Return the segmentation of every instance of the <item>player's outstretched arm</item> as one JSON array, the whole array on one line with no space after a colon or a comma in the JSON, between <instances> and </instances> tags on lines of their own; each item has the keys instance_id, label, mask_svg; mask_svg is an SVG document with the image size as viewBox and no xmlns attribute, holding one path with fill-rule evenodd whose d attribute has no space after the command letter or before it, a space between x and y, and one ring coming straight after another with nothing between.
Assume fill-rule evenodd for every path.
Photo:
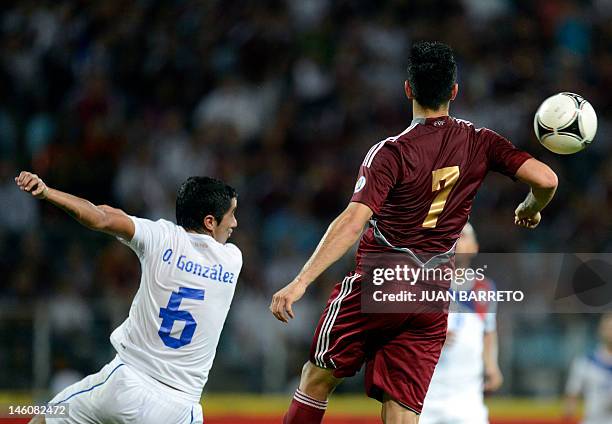
<instances>
[{"instance_id":1,"label":"player's outstretched arm","mask_svg":"<svg viewBox=\"0 0 612 424\"><path fill-rule=\"evenodd\" d=\"M369 207L361 203L351 202L345 210L331 223L312 256L292 282L274 294L270 307L271 311L276 318L283 322L288 322L288 318L295 318L291 305L302 297L307 287L323 272L331 265L344 255L360 236L365 225L371 217L373 213Z\"/></svg>"},{"instance_id":2,"label":"player's outstretched arm","mask_svg":"<svg viewBox=\"0 0 612 424\"><path fill-rule=\"evenodd\" d=\"M531 157L521 165L515 175L519 180L529 185L532 189L524 201L520 204L515 211L515 224L530 229L535 228L539 223L541 219L540 211L550 202L554 195L558 185L558 180L557 176L552 169L545 164Z\"/></svg>"},{"instance_id":3,"label":"player's outstretched arm","mask_svg":"<svg viewBox=\"0 0 612 424\"><path fill-rule=\"evenodd\" d=\"M29 193L36 198L47 201L64 210L84 226L94 230L103 232L120 237L129 241L133 238L135 230L134 222L121 210L113 208L105 205L97 206L86 200L58 190L47 187L41 178L30 172L23 171L14 179L21 190Z\"/></svg>"}]
</instances>

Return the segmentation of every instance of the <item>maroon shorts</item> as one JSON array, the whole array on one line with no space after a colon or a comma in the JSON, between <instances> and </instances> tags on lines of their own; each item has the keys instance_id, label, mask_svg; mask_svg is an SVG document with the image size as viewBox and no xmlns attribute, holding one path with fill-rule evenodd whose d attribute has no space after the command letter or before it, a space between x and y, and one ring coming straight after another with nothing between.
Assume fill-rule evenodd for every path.
<instances>
[{"instance_id":1,"label":"maroon shorts","mask_svg":"<svg viewBox=\"0 0 612 424\"><path fill-rule=\"evenodd\" d=\"M366 363L365 385L367 396L382 401L384 393L405 407L420 414L429 384L446 338L447 324L447 316L446 312L410 313L395 313L389 314L361 312L361 284L358 274L351 273L340 283L336 285L330 297L316 329L310 352L310 361L317 366L334 370L333 375L338 378L353 376Z\"/></svg>"}]
</instances>

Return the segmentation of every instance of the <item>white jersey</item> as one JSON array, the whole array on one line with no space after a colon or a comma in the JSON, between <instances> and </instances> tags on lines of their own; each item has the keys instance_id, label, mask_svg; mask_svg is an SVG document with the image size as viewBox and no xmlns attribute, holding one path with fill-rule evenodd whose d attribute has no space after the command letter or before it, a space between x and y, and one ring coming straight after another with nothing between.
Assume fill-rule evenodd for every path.
<instances>
[{"instance_id":1,"label":"white jersey","mask_svg":"<svg viewBox=\"0 0 612 424\"><path fill-rule=\"evenodd\" d=\"M487 304L470 302L453 304L453 308L458 311L449 313L448 320L448 331L453 334L452 342L444 346L430 384L427 395L428 400L436 399L445 400L468 392L472 395L482 398L484 379L484 364L483 360L484 336L486 332L492 332L496 330L496 316L494 304ZM473 290L492 290L494 285L487 279L475 281Z\"/></svg>"},{"instance_id":2,"label":"white jersey","mask_svg":"<svg viewBox=\"0 0 612 424\"><path fill-rule=\"evenodd\" d=\"M140 259L142 276L139 289L133 301L128 317L112 334L110 339L122 362L175 389L187 400L198 403L212 365L221 332L229 310L242 264L241 251L231 243L221 244L209 235L189 233L179 226L166 220L153 221L131 217L135 225L135 233L132 241L121 240L133 249Z\"/></svg>"},{"instance_id":3,"label":"white jersey","mask_svg":"<svg viewBox=\"0 0 612 424\"><path fill-rule=\"evenodd\" d=\"M592 354L576 359L572 365L567 384L566 391L568 395L579 396L583 396L585 401L585 412L582 424L608 424L612 422L612 355L608 353L602 348Z\"/></svg>"}]
</instances>

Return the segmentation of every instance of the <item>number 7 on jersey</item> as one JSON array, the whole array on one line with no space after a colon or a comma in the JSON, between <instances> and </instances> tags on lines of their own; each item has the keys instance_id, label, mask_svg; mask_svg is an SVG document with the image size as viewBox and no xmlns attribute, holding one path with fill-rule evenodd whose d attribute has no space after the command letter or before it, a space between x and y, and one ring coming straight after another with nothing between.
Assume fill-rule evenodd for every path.
<instances>
[{"instance_id":1,"label":"number 7 on jersey","mask_svg":"<svg viewBox=\"0 0 612 424\"><path fill-rule=\"evenodd\" d=\"M428 213L422 225L425 228L435 228L437 224L437 219L443 210L449 194L459 177L460 171L458 166L451 166L437 169L432 172L432 192L440 191L434 198Z\"/></svg>"}]
</instances>

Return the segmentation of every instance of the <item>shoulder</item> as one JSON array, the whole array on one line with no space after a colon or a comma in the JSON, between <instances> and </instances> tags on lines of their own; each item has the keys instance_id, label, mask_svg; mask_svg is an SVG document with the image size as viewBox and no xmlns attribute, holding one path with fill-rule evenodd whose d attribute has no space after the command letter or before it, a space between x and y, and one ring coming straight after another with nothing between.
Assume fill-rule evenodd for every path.
<instances>
[{"instance_id":1,"label":"shoulder","mask_svg":"<svg viewBox=\"0 0 612 424\"><path fill-rule=\"evenodd\" d=\"M458 133L457 132L469 135L469 136L473 137L478 135L482 129L477 127L474 123L470 121L465 119L459 118L453 116L449 119L450 124L439 128L446 128L454 134Z\"/></svg>"},{"instance_id":2,"label":"shoulder","mask_svg":"<svg viewBox=\"0 0 612 424\"><path fill-rule=\"evenodd\" d=\"M174 223L174 222L163 219L160 219L155 222L159 225L159 226L165 229L176 231L184 231L183 228Z\"/></svg>"},{"instance_id":3,"label":"shoulder","mask_svg":"<svg viewBox=\"0 0 612 424\"><path fill-rule=\"evenodd\" d=\"M493 130L485 127L478 127L471 121L459 118L453 118L455 123L455 127L468 131L473 132L477 137L490 138L503 138L502 136Z\"/></svg>"},{"instance_id":4,"label":"shoulder","mask_svg":"<svg viewBox=\"0 0 612 424\"><path fill-rule=\"evenodd\" d=\"M237 264L242 264L243 259L241 250L233 243L227 243L223 244L216 242L215 245L215 249L217 253L231 262Z\"/></svg>"},{"instance_id":5,"label":"shoulder","mask_svg":"<svg viewBox=\"0 0 612 424\"><path fill-rule=\"evenodd\" d=\"M504 137L495 131L491 129L485 127L481 127L479 128L475 128L474 131L477 137L485 141L489 141L506 140Z\"/></svg>"},{"instance_id":6,"label":"shoulder","mask_svg":"<svg viewBox=\"0 0 612 424\"><path fill-rule=\"evenodd\" d=\"M471 121L465 119L453 117L454 122L455 126L467 130L472 131L478 134L497 134L492 130L488 128L484 127L479 127Z\"/></svg>"},{"instance_id":7,"label":"shoulder","mask_svg":"<svg viewBox=\"0 0 612 424\"><path fill-rule=\"evenodd\" d=\"M372 146L370 148L365 156L361 165L369 169L375 161L379 163L383 162L387 162L391 160L399 160L401 156L401 146L396 137L389 137L376 143Z\"/></svg>"},{"instance_id":8,"label":"shoulder","mask_svg":"<svg viewBox=\"0 0 612 424\"><path fill-rule=\"evenodd\" d=\"M231 243L225 243L224 247L226 248L228 252L241 258L242 258L242 253L241 251L235 244Z\"/></svg>"},{"instance_id":9,"label":"shoulder","mask_svg":"<svg viewBox=\"0 0 612 424\"><path fill-rule=\"evenodd\" d=\"M438 128L436 127L425 125L421 122L414 120L409 127L407 127L404 131L397 135L389 138L399 147L410 146L412 142L436 131Z\"/></svg>"},{"instance_id":10,"label":"shoulder","mask_svg":"<svg viewBox=\"0 0 612 424\"><path fill-rule=\"evenodd\" d=\"M605 360L602 356L600 352L595 350L587 354L584 359L589 365L601 370L605 370L612 373L612 363Z\"/></svg>"},{"instance_id":11,"label":"shoulder","mask_svg":"<svg viewBox=\"0 0 612 424\"><path fill-rule=\"evenodd\" d=\"M141 218L133 216L128 216L134 224L134 234L130 241L118 237L118 239L132 248L141 258L148 252L152 252L159 245L170 238L173 238L173 234L180 228L173 223L169 221L161 219L154 221L145 218Z\"/></svg>"},{"instance_id":12,"label":"shoulder","mask_svg":"<svg viewBox=\"0 0 612 424\"><path fill-rule=\"evenodd\" d=\"M243 265L243 258L241 250L233 243L227 243L223 245L225 257L227 258L228 264L231 264L238 273Z\"/></svg>"},{"instance_id":13,"label":"shoulder","mask_svg":"<svg viewBox=\"0 0 612 424\"><path fill-rule=\"evenodd\" d=\"M174 222L161 218L156 220L152 219L129 215L129 216L133 221L146 225L161 226L165 228L169 228L178 227Z\"/></svg>"},{"instance_id":14,"label":"shoulder","mask_svg":"<svg viewBox=\"0 0 612 424\"><path fill-rule=\"evenodd\" d=\"M374 157L381 152L399 152L405 143L421 135L425 127L414 121L408 127L398 134L390 136L377 142L371 146L362 165L366 165L371 162Z\"/></svg>"},{"instance_id":15,"label":"shoulder","mask_svg":"<svg viewBox=\"0 0 612 424\"><path fill-rule=\"evenodd\" d=\"M145 228L152 232L160 233L177 232L182 230L183 228L170 221L163 219L159 219L155 221L145 218L131 217L135 224L136 228Z\"/></svg>"},{"instance_id":16,"label":"shoulder","mask_svg":"<svg viewBox=\"0 0 612 424\"><path fill-rule=\"evenodd\" d=\"M454 117L453 119L457 127L473 130L480 130L483 128L476 128L476 126L470 121L463 119Z\"/></svg>"},{"instance_id":17,"label":"shoulder","mask_svg":"<svg viewBox=\"0 0 612 424\"><path fill-rule=\"evenodd\" d=\"M377 142L370 147L362 163L363 166L370 166L374 160L378 156L383 156L391 151L397 150L398 146L396 137L388 137L384 139Z\"/></svg>"}]
</instances>

